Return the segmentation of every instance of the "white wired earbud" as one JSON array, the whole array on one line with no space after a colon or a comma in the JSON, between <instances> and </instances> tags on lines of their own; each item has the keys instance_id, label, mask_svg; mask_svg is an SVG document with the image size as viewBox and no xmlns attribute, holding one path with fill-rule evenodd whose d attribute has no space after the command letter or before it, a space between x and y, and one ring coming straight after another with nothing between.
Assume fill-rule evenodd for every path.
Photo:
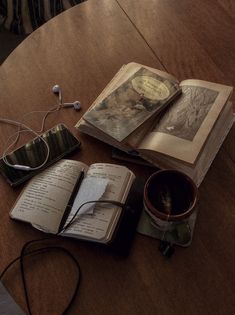
<instances>
[{"instance_id":1,"label":"white wired earbud","mask_svg":"<svg viewBox=\"0 0 235 315\"><path fill-rule=\"evenodd\" d=\"M52 92L57 95L58 95L59 101L59 102L62 106L62 93L61 89L59 85L54 85L52 89Z\"/></svg>"},{"instance_id":2,"label":"white wired earbud","mask_svg":"<svg viewBox=\"0 0 235 315\"><path fill-rule=\"evenodd\" d=\"M62 91L59 85L57 85L57 84L53 86L52 91L54 94L58 95L59 100L59 104L64 108L68 108L73 107L76 111L77 109L77 111L81 109L81 103L78 101L77 101L70 103L63 103L62 98Z\"/></svg>"},{"instance_id":3,"label":"white wired earbud","mask_svg":"<svg viewBox=\"0 0 235 315\"><path fill-rule=\"evenodd\" d=\"M43 167L47 162L49 157L50 151L49 145L43 137L43 136L38 133L44 131L44 127L45 121L48 115L63 108L67 108L72 107L76 110L80 110L81 109L81 105L79 101L76 101L72 103L63 103L62 98L62 93L61 89L59 85L54 85L52 89L52 92L58 96L59 101L59 105L55 106L49 110L47 111L33 111L29 113L26 113L23 117L27 116L28 114L37 113L41 113L45 112L45 114L42 120L42 126L40 131L38 132L35 131L30 127L23 123L16 121L8 119L2 118L0 118L0 123L6 123L12 125L18 126L19 130L8 138L7 143L8 143L11 138L15 135L16 135L16 137L14 141L5 149L3 153L2 158L5 164L12 168L19 170L30 171L37 170ZM12 164L8 161L7 157L7 153L9 150L11 148L16 144L19 138L20 133L24 132L27 131L32 133L42 140L45 145L47 152L45 159L42 164L36 167L31 167L26 165Z\"/></svg>"},{"instance_id":4,"label":"white wired earbud","mask_svg":"<svg viewBox=\"0 0 235 315\"><path fill-rule=\"evenodd\" d=\"M76 101L72 103L63 103L62 107L68 107L66 108L73 107L76 111L77 109L77 111L81 109L81 105L79 101Z\"/></svg>"}]
</instances>

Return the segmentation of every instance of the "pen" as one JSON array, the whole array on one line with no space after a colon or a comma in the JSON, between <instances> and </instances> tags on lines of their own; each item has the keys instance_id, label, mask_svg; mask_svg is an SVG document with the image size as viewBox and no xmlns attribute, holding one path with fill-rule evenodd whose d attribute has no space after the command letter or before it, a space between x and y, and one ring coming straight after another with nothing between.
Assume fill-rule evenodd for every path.
<instances>
[{"instance_id":1,"label":"pen","mask_svg":"<svg viewBox=\"0 0 235 315\"><path fill-rule=\"evenodd\" d=\"M78 192L85 175L84 168L80 171L80 173L76 182L69 200L65 210L59 227L59 232L57 233L60 233L63 228L66 221L68 217L70 212L75 198Z\"/></svg>"},{"instance_id":2,"label":"pen","mask_svg":"<svg viewBox=\"0 0 235 315\"><path fill-rule=\"evenodd\" d=\"M75 198L78 192L82 182L84 178L85 172L84 174L84 170L83 168L80 172L79 176L74 187L68 203L66 208L69 207L71 208L73 204Z\"/></svg>"}]
</instances>

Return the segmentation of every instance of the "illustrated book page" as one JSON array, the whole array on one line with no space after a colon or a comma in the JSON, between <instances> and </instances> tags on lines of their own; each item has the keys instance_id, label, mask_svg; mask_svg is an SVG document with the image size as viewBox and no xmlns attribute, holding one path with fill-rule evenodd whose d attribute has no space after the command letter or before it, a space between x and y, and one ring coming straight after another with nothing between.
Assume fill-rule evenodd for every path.
<instances>
[{"instance_id":1,"label":"illustrated book page","mask_svg":"<svg viewBox=\"0 0 235 315\"><path fill-rule=\"evenodd\" d=\"M182 93L172 106L167 109L162 117L148 134L144 138L139 144L137 149L144 154L148 151L152 151L166 155L190 164L194 164L200 153L204 145L216 122L224 108L232 92L232 88L231 87L209 82L196 80L187 80L182 82L181 83Z\"/></svg>"},{"instance_id":2,"label":"illustrated book page","mask_svg":"<svg viewBox=\"0 0 235 315\"><path fill-rule=\"evenodd\" d=\"M162 154L156 154L156 152L152 151L143 150L143 154L145 159L157 166L161 168L176 169L185 173L194 180L195 184L198 186L200 185L204 177L215 157L224 140L232 126L234 122L233 107L232 102L227 102L227 103L223 110L212 131L209 135L203 148L195 164L189 164L177 159L172 158Z\"/></svg>"},{"instance_id":3,"label":"illustrated book page","mask_svg":"<svg viewBox=\"0 0 235 315\"><path fill-rule=\"evenodd\" d=\"M100 96L82 118L95 128L117 141L121 142L146 121L165 107L180 91L178 81L166 73L134 63L132 63L122 69L119 77L116 82L113 81L113 86L108 86L110 94L106 95L102 94L102 99ZM113 91L112 87L118 85Z\"/></svg>"}]
</instances>

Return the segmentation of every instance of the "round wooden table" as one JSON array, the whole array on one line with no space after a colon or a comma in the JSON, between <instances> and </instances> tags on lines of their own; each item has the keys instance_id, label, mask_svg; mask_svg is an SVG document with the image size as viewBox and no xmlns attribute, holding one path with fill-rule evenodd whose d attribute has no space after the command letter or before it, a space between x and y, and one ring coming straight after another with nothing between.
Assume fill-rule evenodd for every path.
<instances>
[{"instance_id":1,"label":"round wooden table","mask_svg":"<svg viewBox=\"0 0 235 315\"><path fill-rule=\"evenodd\" d=\"M235 132L233 128L216 158L200 188L199 214L192 245L186 249L178 248L174 257L167 262L159 253L157 240L139 235L135 237L129 257L121 257L109 252L100 246L70 239L57 238L54 244L65 247L78 259L82 270L82 280L80 289L70 314L179 314L183 311L187 314L232 314L235 310L234 304L235 220L235 178L233 138ZM1 117L18 120L28 111L47 110L58 102L51 89L56 83L61 86L65 103L79 99L83 109L78 113L69 108L50 115L46 122L46 130L60 122L65 123L82 142L82 149L71 156L88 164L96 162L109 162L116 163L111 157L111 147L94 139L79 133L74 126L95 99L123 64L134 61L163 70L167 68L176 52L171 49L163 59L158 54L158 47L147 43L147 35L154 32L152 22L164 29L164 18L151 21L151 14L148 19L149 33L145 33L131 21L131 10L128 6L123 9L116 1L90 0L69 10L51 20L29 36L7 59L0 68L0 99ZM76 281L76 269L69 259L61 253L53 252L34 256L25 261L26 275L33 314L60 314L68 301ZM9 212L23 186L13 189L0 177L0 250L1 254L0 271L13 259L18 256L24 243L33 239L42 238L44 234L23 223L10 220ZM17 302L26 311L19 266L15 264L4 278L3 282ZM147 178L155 169L122 162L117 162L126 165L137 174ZM183 70L182 65L187 63L185 57L179 54L175 69L186 76L192 67L196 75L196 65L190 64ZM6 138L16 129L11 126L1 124L0 140L2 152ZM33 114L26 120L35 129L40 127L41 115ZM202 49L200 45L188 46L185 41L188 57ZM179 34L183 30L171 11L175 32ZM165 41L165 34L163 30L154 41L160 45ZM213 68L198 70L201 75ZM204 53L210 63L210 54ZM138 12L141 21L141 6ZM23 136L22 143L28 138Z\"/></svg>"}]
</instances>

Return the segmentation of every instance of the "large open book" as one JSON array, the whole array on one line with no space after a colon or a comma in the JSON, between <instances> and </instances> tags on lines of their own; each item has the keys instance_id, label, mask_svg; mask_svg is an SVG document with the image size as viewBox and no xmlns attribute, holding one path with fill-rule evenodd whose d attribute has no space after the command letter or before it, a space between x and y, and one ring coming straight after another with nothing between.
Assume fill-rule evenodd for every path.
<instances>
[{"instance_id":1,"label":"large open book","mask_svg":"<svg viewBox=\"0 0 235 315\"><path fill-rule=\"evenodd\" d=\"M111 242L114 238L125 211L124 205L127 201L135 179L135 175L125 167L113 164L98 163L93 164L89 167L82 162L71 160L62 160L31 179L15 203L10 213L11 218L30 223L35 227L45 232L55 234L107 244ZM97 201L98 199L101 203L85 203L91 201ZM71 220L77 212L75 219L71 222ZM105 204L101 200L106 200Z\"/></svg>"},{"instance_id":2,"label":"large open book","mask_svg":"<svg viewBox=\"0 0 235 315\"><path fill-rule=\"evenodd\" d=\"M210 82L191 79L179 82L167 73L135 63L131 63L122 67L109 84L98 97L76 126L79 130L130 154L138 155L157 166L161 168L173 168L186 172L199 186L208 169L233 123L233 114L232 103L228 101L232 92L232 87ZM162 98L161 103L163 110L149 112L149 108L154 107L154 97ZM141 97L130 102L128 100L133 98L132 94L123 91L138 90ZM116 111L123 112L124 120L119 113L116 118ZM157 75L157 80L150 72ZM139 117L145 117L142 121Z\"/></svg>"}]
</instances>

